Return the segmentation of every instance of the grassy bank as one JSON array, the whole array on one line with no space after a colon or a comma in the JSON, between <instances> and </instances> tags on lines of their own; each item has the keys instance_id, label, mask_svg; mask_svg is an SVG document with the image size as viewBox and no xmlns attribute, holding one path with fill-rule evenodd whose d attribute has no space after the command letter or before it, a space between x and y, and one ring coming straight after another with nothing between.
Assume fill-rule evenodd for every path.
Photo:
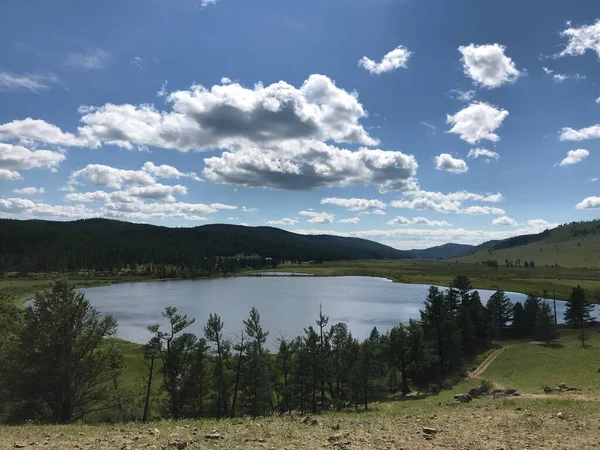
<instances>
[{"instance_id":1,"label":"grassy bank","mask_svg":"<svg viewBox=\"0 0 600 450\"><path fill-rule=\"evenodd\" d=\"M546 289L550 297L555 293L557 299L567 299L573 287L580 285L587 290L590 301L600 302L600 269L537 267L532 269L499 267L495 269L479 265L444 261L418 260L365 260L354 261L326 262L322 264L281 265L273 271L294 271L308 273L319 276L370 276L387 278L398 282L441 285L447 287L456 275L467 275L471 280L474 288L496 290L501 289L507 291L527 293L531 292L541 296Z\"/></svg>"},{"instance_id":2,"label":"grassy bank","mask_svg":"<svg viewBox=\"0 0 600 450\"><path fill-rule=\"evenodd\" d=\"M316 422L295 416L276 416L256 419L238 418L233 420L165 421L146 424L45 426L0 427L0 448L14 448L14 443L31 448L141 449L148 448L283 449L431 449L507 449L542 448L550 450L596 448L599 443L600 416L598 382L595 364L600 364L600 334L596 331L588 348L583 349L573 333L568 333L550 347L524 342L507 342L505 350L482 374L496 384L521 389L523 396L499 399L487 398L477 399L467 404L458 404L453 399L453 394L466 392L480 382L475 379L466 380L449 391L423 399L373 404L368 412L334 412L316 416ZM561 382L582 388L578 398L566 393L545 396L540 386L551 385ZM424 427L434 428L437 432L428 439L423 432Z\"/></svg>"}]
</instances>

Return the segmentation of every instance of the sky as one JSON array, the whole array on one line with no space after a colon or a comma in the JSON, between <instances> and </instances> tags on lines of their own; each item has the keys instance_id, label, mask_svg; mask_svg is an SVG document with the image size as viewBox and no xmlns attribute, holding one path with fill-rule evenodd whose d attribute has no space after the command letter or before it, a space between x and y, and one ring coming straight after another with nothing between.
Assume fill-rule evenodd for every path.
<instances>
[{"instance_id":1,"label":"sky","mask_svg":"<svg viewBox=\"0 0 600 450\"><path fill-rule=\"evenodd\" d=\"M303 234L323 233L367 238L401 249L424 248L449 242L473 244L543 230L563 223L599 218L600 201L600 3L596 0L508 0L501 2L475 0L109 0L98 2L72 0L27 0L0 3L0 187L0 218L67 220L101 217L182 228L214 223L272 226Z\"/></svg>"}]
</instances>

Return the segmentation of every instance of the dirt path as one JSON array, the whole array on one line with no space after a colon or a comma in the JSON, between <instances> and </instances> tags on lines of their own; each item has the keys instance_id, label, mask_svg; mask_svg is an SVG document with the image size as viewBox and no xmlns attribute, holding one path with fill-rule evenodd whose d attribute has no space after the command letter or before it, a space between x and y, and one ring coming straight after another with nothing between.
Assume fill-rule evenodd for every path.
<instances>
[{"instance_id":1,"label":"dirt path","mask_svg":"<svg viewBox=\"0 0 600 450\"><path fill-rule=\"evenodd\" d=\"M481 378L483 373L492 363L505 349L504 347L495 351L486 358L474 371L469 373L469 378Z\"/></svg>"}]
</instances>

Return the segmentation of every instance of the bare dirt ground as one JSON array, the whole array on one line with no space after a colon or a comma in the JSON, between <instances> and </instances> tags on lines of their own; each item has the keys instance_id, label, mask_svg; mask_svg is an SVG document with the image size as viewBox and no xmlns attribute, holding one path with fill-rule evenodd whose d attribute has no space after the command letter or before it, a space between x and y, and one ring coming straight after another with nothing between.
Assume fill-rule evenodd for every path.
<instances>
[{"instance_id":1,"label":"bare dirt ground","mask_svg":"<svg viewBox=\"0 0 600 450\"><path fill-rule=\"evenodd\" d=\"M504 347L495 351L486 358L473 372L469 373L469 378L481 378L482 374L505 349Z\"/></svg>"}]
</instances>

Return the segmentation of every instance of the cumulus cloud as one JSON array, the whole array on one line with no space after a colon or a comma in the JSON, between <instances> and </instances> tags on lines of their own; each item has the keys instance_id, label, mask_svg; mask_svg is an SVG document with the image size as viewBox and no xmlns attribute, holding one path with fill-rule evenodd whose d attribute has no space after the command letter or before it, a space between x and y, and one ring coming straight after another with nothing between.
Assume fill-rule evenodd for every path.
<instances>
[{"instance_id":1,"label":"cumulus cloud","mask_svg":"<svg viewBox=\"0 0 600 450\"><path fill-rule=\"evenodd\" d=\"M156 166L153 162L148 161L140 169L158 178L163 178L168 179L173 178L177 179L182 178L190 178L196 181L201 181L201 180L196 173L192 172L185 173L181 172L176 168L172 166L164 164Z\"/></svg>"},{"instance_id":2,"label":"cumulus cloud","mask_svg":"<svg viewBox=\"0 0 600 450\"><path fill-rule=\"evenodd\" d=\"M18 189L14 189L13 192L17 194L26 195L30 195L43 194L45 193L45 189L43 187L39 188L33 187L23 187L25 188Z\"/></svg>"},{"instance_id":3,"label":"cumulus cloud","mask_svg":"<svg viewBox=\"0 0 600 450\"><path fill-rule=\"evenodd\" d=\"M238 208L236 206L226 205L217 203L207 204L199 204L178 202L170 203L147 203L140 201L134 202L106 202L100 210L103 217L120 218L127 218L147 220L150 219L179 219L197 221L202 221L207 219L199 214L205 214L214 213L220 210L233 210Z\"/></svg>"},{"instance_id":4,"label":"cumulus cloud","mask_svg":"<svg viewBox=\"0 0 600 450\"><path fill-rule=\"evenodd\" d=\"M321 204L330 204L344 207L350 211L360 211L371 210L384 209L386 208L386 204L380 200L375 199L347 198L329 197L321 199Z\"/></svg>"},{"instance_id":5,"label":"cumulus cloud","mask_svg":"<svg viewBox=\"0 0 600 450\"><path fill-rule=\"evenodd\" d=\"M70 133L65 133L58 127L41 120L36 120L31 118L27 118L22 120L17 120L4 124L0 125L0 141L5 141L13 139L20 139L31 140L53 145L66 146L82 146L86 144L83 140Z\"/></svg>"},{"instance_id":6,"label":"cumulus cloud","mask_svg":"<svg viewBox=\"0 0 600 450\"><path fill-rule=\"evenodd\" d=\"M499 87L506 83L514 83L522 74L516 67L511 58L505 55L506 48L498 43L486 45L479 45L471 44L467 46L460 46L458 49L462 56L463 70L466 76L470 77L477 85L490 89Z\"/></svg>"},{"instance_id":7,"label":"cumulus cloud","mask_svg":"<svg viewBox=\"0 0 600 450\"><path fill-rule=\"evenodd\" d=\"M361 148L356 151L345 150L317 141L303 142L292 141L283 143L273 147L246 147L236 152L223 152L221 156L205 159L204 177L212 182L247 187L264 187L294 190L305 190L321 187L340 187L352 185L377 185L383 191L407 189L416 183L414 179L418 165L414 157L401 152Z\"/></svg>"},{"instance_id":8,"label":"cumulus cloud","mask_svg":"<svg viewBox=\"0 0 600 450\"><path fill-rule=\"evenodd\" d=\"M444 213L458 213L469 214L473 213L461 208L463 202L472 201L480 201L488 203L497 203L502 201L503 197L501 193L491 194L480 194L463 191L454 192L445 194L440 192L434 192L418 190L406 192L404 195L412 199L407 199L393 200L390 204L390 206L403 209L424 210L429 210Z\"/></svg>"},{"instance_id":9,"label":"cumulus cloud","mask_svg":"<svg viewBox=\"0 0 600 450\"><path fill-rule=\"evenodd\" d=\"M300 211L298 215L310 217L311 218L306 221L310 223L315 223L328 224L333 222L335 218L335 215L325 212L318 212L310 210L306 210L304 211Z\"/></svg>"},{"instance_id":10,"label":"cumulus cloud","mask_svg":"<svg viewBox=\"0 0 600 450\"><path fill-rule=\"evenodd\" d=\"M596 196L592 196L586 198L576 205L576 209L596 209L600 208L600 197Z\"/></svg>"},{"instance_id":11,"label":"cumulus cloud","mask_svg":"<svg viewBox=\"0 0 600 450\"><path fill-rule=\"evenodd\" d=\"M591 139L596 139L600 138L600 125L595 125L588 127L577 130L569 127L562 128L560 136L560 141L579 141Z\"/></svg>"},{"instance_id":12,"label":"cumulus cloud","mask_svg":"<svg viewBox=\"0 0 600 450\"><path fill-rule=\"evenodd\" d=\"M360 218L358 217L351 217L353 218L348 218L342 219L338 222L342 223L347 223L356 224L360 222Z\"/></svg>"},{"instance_id":13,"label":"cumulus cloud","mask_svg":"<svg viewBox=\"0 0 600 450\"><path fill-rule=\"evenodd\" d=\"M500 141L499 136L494 133L501 125L504 120L510 113L503 109L498 109L487 103L475 102L461 110L454 115L447 115L447 123L453 126L448 132L459 135L461 139L471 144L475 144L482 140L488 140L494 142Z\"/></svg>"},{"instance_id":14,"label":"cumulus cloud","mask_svg":"<svg viewBox=\"0 0 600 450\"><path fill-rule=\"evenodd\" d=\"M28 90L34 92L50 89L51 85L56 83L59 81L57 77L53 75L29 74L18 74L7 72L0 72L0 91L11 91Z\"/></svg>"},{"instance_id":15,"label":"cumulus cloud","mask_svg":"<svg viewBox=\"0 0 600 450\"><path fill-rule=\"evenodd\" d=\"M434 158L437 171L438 170L458 174L468 172L468 166L464 160L455 158L451 155L446 153L442 153Z\"/></svg>"},{"instance_id":16,"label":"cumulus cloud","mask_svg":"<svg viewBox=\"0 0 600 450\"><path fill-rule=\"evenodd\" d=\"M149 186L156 183L155 179L145 171L126 170L114 168L109 166L97 164L89 164L84 168L72 173L70 179L75 181L82 180L88 183L101 186L105 186L120 189L122 185Z\"/></svg>"},{"instance_id":17,"label":"cumulus cloud","mask_svg":"<svg viewBox=\"0 0 600 450\"><path fill-rule=\"evenodd\" d=\"M511 226L515 226L519 224L518 223L517 221L507 216L500 216L502 217L495 218L492 222L492 224L497 225Z\"/></svg>"},{"instance_id":18,"label":"cumulus cloud","mask_svg":"<svg viewBox=\"0 0 600 450\"><path fill-rule=\"evenodd\" d=\"M555 71L550 69L544 66L543 69L544 73L552 76L554 83L561 83L567 80L572 79L576 81L586 79L586 76L577 73L570 75L559 73L555 73Z\"/></svg>"},{"instance_id":19,"label":"cumulus cloud","mask_svg":"<svg viewBox=\"0 0 600 450\"><path fill-rule=\"evenodd\" d=\"M265 224L267 225L276 226L278 225L283 226L287 226L296 225L299 221L296 219L288 218L284 217L284 218L278 220L274 220L266 221Z\"/></svg>"},{"instance_id":20,"label":"cumulus cloud","mask_svg":"<svg viewBox=\"0 0 600 450\"><path fill-rule=\"evenodd\" d=\"M488 163L492 159L499 160L500 156L497 152L482 148L476 148L470 150L467 155L467 158L473 159L480 158L485 158Z\"/></svg>"},{"instance_id":21,"label":"cumulus cloud","mask_svg":"<svg viewBox=\"0 0 600 450\"><path fill-rule=\"evenodd\" d=\"M430 220L424 217L417 217L409 219L405 217L401 216L397 216L397 217L387 222L388 225L414 225L437 226L453 226L446 221L442 221Z\"/></svg>"},{"instance_id":22,"label":"cumulus cloud","mask_svg":"<svg viewBox=\"0 0 600 450\"><path fill-rule=\"evenodd\" d=\"M501 208L486 206L471 206L460 211L465 214L472 215L504 215L505 211Z\"/></svg>"},{"instance_id":23,"label":"cumulus cloud","mask_svg":"<svg viewBox=\"0 0 600 450\"><path fill-rule=\"evenodd\" d=\"M110 57L109 53L99 48L96 47L90 48L83 52L78 52L70 53L64 63L68 66L91 70L95 70L104 68Z\"/></svg>"},{"instance_id":24,"label":"cumulus cloud","mask_svg":"<svg viewBox=\"0 0 600 450\"><path fill-rule=\"evenodd\" d=\"M448 92L449 97L453 99L465 102L469 102L474 99L474 98L476 94L475 90L469 90L465 91L458 89L453 89Z\"/></svg>"},{"instance_id":25,"label":"cumulus cloud","mask_svg":"<svg viewBox=\"0 0 600 450\"><path fill-rule=\"evenodd\" d=\"M406 47L400 45L385 55L379 63L365 56L359 60L358 64L372 74L379 74L392 71L401 68L406 68L408 60L412 54Z\"/></svg>"},{"instance_id":26,"label":"cumulus cloud","mask_svg":"<svg viewBox=\"0 0 600 450\"><path fill-rule=\"evenodd\" d=\"M16 198L9 198L5 199L0 199L0 212L12 214L20 214L28 216L39 217L68 218L77 218L90 217L94 215L93 211L81 205L68 206L62 205L51 205L43 203L38 203L28 199Z\"/></svg>"},{"instance_id":27,"label":"cumulus cloud","mask_svg":"<svg viewBox=\"0 0 600 450\"><path fill-rule=\"evenodd\" d=\"M144 199L171 202L176 202L175 196L187 195L187 188L181 185L169 186L157 183L147 186L133 186L125 190L119 191L115 191L110 193L103 191L97 191L81 193L76 192L65 195L65 200L76 202L127 202L134 202L140 199Z\"/></svg>"},{"instance_id":28,"label":"cumulus cloud","mask_svg":"<svg viewBox=\"0 0 600 450\"><path fill-rule=\"evenodd\" d=\"M0 180L5 181L17 180L22 178L20 174L18 172L0 168Z\"/></svg>"},{"instance_id":29,"label":"cumulus cloud","mask_svg":"<svg viewBox=\"0 0 600 450\"><path fill-rule=\"evenodd\" d=\"M568 40L566 47L557 55L558 57L584 55L589 50L594 51L600 58L600 20L597 20L594 24L577 27L571 27L561 32L561 36L567 38Z\"/></svg>"},{"instance_id":30,"label":"cumulus cloud","mask_svg":"<svg viewBox=\"0 0 600 450\"><path fill-rule=\"evenodd\" d=\"M589 155L589 151L584 149L578 149L574 150L567 151L567 156L557 165L561 166L566 166L576 164L586 159Z\"/></svg>"},{"instance_id":31,"label":"cumulus cloud","mask_svg":"<svg viewBox=\"0 0 600 450\"><path fill-rule=\"evenodd\" d=\"M8 170L13 170L48 169L56 172L57 166L67 158L62 153L46 150L30 150L22 146L4 143L0 143L0 168Z\"/></svg>"},{"instance_id":32,"label":"cumulus cloud","mask_svg":"<svg viewBox=\"0 0 600 450\"><path fill-rule=\"evenodd\" d=\"M254 207L250 207L242 206L241 211L243 212L247 212L251 213L258 212L259 210L258 208Z\"/></svg>"}]
</instances>

